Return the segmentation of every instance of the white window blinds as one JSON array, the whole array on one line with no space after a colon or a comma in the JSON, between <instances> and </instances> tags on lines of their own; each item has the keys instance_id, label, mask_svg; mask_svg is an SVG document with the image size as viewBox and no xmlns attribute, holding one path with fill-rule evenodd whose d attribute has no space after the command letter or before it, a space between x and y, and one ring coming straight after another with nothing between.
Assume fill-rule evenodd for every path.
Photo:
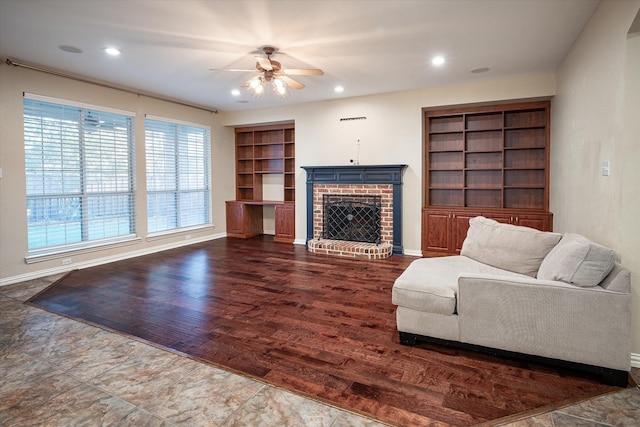
<instances>
[{"instance_id":1,"label":"white window blinds","mask_svg":"<svg viewBox=\"0 0 640 427\"><path fill-rule=\"evenodd\" d=\"M210 132L208 128L195 125L178 123L166 120L147 117L145 121L145 133L148 228L148 233L157 233L210 224L210 191L209 166Z\"/></svg>"},{"instance_id":2,"label":"white window blinds","mask_svg":"<svg viewBox=\"0 0 640 427\"><path fill-rule=\"evenodd\" d=\"M126 236L134 236L136 231L134 167L133 116L85 106L59 104L25 96L23 104L28 236L29 254L48 253L120 240Z\"/></svg>"}]
</instances>

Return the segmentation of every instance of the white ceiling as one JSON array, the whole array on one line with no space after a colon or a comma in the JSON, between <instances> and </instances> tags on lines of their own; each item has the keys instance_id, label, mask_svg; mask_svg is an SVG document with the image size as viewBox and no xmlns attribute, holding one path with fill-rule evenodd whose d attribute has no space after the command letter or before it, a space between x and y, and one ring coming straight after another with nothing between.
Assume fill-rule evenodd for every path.
<instances>
[{"instance_id":1,"label":"white ceiling","mask_svg":"<svg viewBox=\"0 0 640 427\"><path fill-rule=\"evenodd\" d=\"M27 63L218 109L240 109L292 104L445 85L465 81L502 78L509 75L554 72L598 5L599 0L339 0L248 1L136 0L0 0L0 57ZM295 76L307 86L281 101L273 92L254 100L243 88L240 96L231 96L231 90L239 87L254 73L216 72L209 69L255 68L255 57L265 45L275 46L279 51L271 58L281 62L284 68L322 68L325 76ZM102 50L107 46L115 46L123 51L120 57L109 57ZM441 67L431 66L431 57L444 54L447 62ZM58 48L62 45L78 47L83 53L69 53ZM489 66L489 72L476 74L470 70ZM345 86L342 95L333 92L336 85Z\"/></svg>"}]
</instances>

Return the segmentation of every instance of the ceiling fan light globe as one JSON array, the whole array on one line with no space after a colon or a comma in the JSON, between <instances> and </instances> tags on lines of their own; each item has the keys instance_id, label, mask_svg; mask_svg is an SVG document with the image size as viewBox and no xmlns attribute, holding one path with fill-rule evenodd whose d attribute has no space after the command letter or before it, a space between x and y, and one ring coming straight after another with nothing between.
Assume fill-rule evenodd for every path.
<instances>
[{"instance_id":1,"label":"ceiling fan light globe","mask_svg":"<svg viewBox=\"0 0 640 427\"><path fill-rule=\"evenodd\" d=\"M261 86L261 82L260 79L256 78L253 78L249 83L249 87L255 90L257 88Z\"/></svg>"},{"instance_id":2,"label":"ceiling fan light globe","mask_svg":"<svg viewBox=\"0 0 640 427\"><path fill-rule=\"evenodd\" d=\"M283 79L279 78L275 78L272 83L273 85L273 90L279 95L285 99L288 95L288 87L286 83Z\"/></svg>"}]
</instances>

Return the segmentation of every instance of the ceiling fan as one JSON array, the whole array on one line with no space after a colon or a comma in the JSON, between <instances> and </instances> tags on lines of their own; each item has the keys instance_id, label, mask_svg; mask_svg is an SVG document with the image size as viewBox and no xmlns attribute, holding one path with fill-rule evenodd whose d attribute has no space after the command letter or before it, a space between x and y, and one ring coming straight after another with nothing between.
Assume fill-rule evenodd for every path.
<instances>
[{"instance_id":1,"label":"ceiling fan","mask_svg":"<svg viewBox=\"0 0 640 427\"><path fill-rule=\"evenodd\" d=\"M267 58L256 56L256 66L255 70L230 69L226 70L211 70L215 71L258 72L259 74L250 79L242 85L255 95L258 96L264 92L265 87L270 83L276 93L284 97L288 96L288 86L297 89L303 89L305 85L288 76L293 75L322 75L325 73L320 69L287 69L283 68L280 62L270 59L276 49L270 46L266 46L262 48Z\"/></svg>"}]
</instances>

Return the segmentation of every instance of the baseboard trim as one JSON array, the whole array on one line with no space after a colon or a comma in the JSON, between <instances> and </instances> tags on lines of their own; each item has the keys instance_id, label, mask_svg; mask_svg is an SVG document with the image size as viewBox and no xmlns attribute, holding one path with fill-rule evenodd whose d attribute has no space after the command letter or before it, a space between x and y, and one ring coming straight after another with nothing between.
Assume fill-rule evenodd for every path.
<instances>
[{"instance_id":1,"label":"baseboard trim","mask_svg":"<svg viewBox=\"0 0 640 427\"><path fill-rule=\"evenodd\" d=\"M636 368L640 368L640 354L632 353L631 354L631 366Z\"/></svg>"},{"instance_id":2,"label":"baseboard trim","mask_svg":"<svg viewBox=\"0 0 640 427\"><path fill-rule=\"evenodd\" d=\"M422 257L422 252L419 250L405 249L404 251L404 255Z\"/></svg>"},{"instance_id":3,"label":"baseboard trim","mask_svg":"<svg viewBox=\"0 0 640 427\"><path fill-rule=\"evenodd\" d=\"M68 272L77 269L83 269L113 262L151 254L194 244L226 237L226 233L216 233L218 234L204 236L199 238L193 238L186 241L179 241L134 251L126 252L120 254L98 258L91 260L53 268L45 269L6 278L0 279L0 287L26 281Z\"/></svg>"}]
</instances>

